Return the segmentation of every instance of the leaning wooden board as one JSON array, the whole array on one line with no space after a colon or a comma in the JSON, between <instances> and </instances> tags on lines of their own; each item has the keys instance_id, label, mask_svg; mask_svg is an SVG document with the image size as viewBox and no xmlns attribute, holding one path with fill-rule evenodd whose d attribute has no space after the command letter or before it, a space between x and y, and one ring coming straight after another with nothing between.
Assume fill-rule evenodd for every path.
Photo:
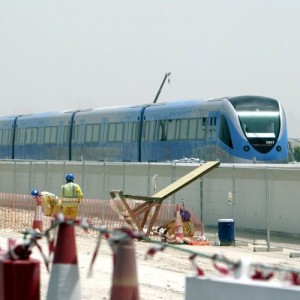
<instances>
[{"instance_id":1,"label":"leaning wooden board","mask_svg":"<svg viewBox=\"0 0 300 300\"><path fill-rule=\"evenodd\" d=\"M205 174L211 170L219 166L220 162L218 161L209 161L185 175L163 189L158 192L151 197L156 198L164 199L168 197L176 192Z\"/></svg>"}]
</instances>

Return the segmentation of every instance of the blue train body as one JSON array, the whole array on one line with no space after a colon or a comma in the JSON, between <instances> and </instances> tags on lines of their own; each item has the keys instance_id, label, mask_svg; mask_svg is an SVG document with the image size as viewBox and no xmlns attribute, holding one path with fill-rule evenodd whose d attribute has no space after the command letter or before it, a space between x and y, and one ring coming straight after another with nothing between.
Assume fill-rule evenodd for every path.
<instances>
[{"instance_id":1,"label":"blue train body","mask_svg":"<svg viewBox=\"0 0 300 300\"><path fill-rule=\"evenodd\" d=\"M205 161L212 160L219 160L225 163L261 162L272 163L286 163L288 159L288 142L286 121L284 110L277 100L259 96L239 96L219 98L207 100L191 100L130 106L91 109L74 111L63 111L13 116L0 116L0 159L68 160L103 161L159 162L178 160L185 158L194 158Z\"/></svg>"}]
</instances>

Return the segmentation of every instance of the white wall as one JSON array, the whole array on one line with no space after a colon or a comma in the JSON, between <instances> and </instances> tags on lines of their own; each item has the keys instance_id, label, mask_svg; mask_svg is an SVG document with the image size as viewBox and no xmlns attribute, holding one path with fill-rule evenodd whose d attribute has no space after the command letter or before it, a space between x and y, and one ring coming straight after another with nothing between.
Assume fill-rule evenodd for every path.
<instances>
[{"instance_id":1,"label":"white wall","mask_svg":"<svg viewBox=\"0 0 300 300\"><path fill-rule=\"evenodd\" d=\"M253 230L264 230L268 228L272 231L299 235L300 221L300 165L243 165L221 164L220 166L167 199L165 203L180 203L183 198L187 208L194 211L202 220L205 226L216 226L219 218L234 218L236 228L245 228ZM66 173L74 173L76 182L80 184L84 192L85 198L104 200L110 198L108 193L112 190L122 190L127 194L148 195L154 194L153 176L157 175L155 182L158 191L197 167L199 164L147 164L90 162L24 161L0 161L0 192L5 193L29 194L33 188L49 191L59 195ZM228 192L233 192L233 204L228 204Z\"/></svg>"}]
</instances>

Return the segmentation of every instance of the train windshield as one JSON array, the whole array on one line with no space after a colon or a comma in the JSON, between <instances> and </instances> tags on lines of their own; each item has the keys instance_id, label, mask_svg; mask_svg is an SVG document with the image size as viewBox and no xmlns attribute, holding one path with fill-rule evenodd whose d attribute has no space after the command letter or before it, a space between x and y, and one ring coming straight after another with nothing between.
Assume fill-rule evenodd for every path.
<instances>
[{"instance_id":1,"label":"train windshield","mask_svg":"<svg viewBox=\"0 0 300 300\"><path fill-rule=\"evenodd\" d=\"M238 97L234 97L229 99L236 111L245 136L249 142L255 149L261 153L268 153L276 143L280 132L280 114L279 105L276 100L269 98L257 96L242 96Z\"/></svg>"},{"instance_id":2,"label":"train windshield","mask_svg":"<svg viewBox=\"0 0 300 300\"><path fill-rule=\"evenodd\" d=\"M238 114L242 128L247 138L269 138L276 139L278 136L280 124L280 117L278 112L240 112Z\"/></svg>"}]
</instances>

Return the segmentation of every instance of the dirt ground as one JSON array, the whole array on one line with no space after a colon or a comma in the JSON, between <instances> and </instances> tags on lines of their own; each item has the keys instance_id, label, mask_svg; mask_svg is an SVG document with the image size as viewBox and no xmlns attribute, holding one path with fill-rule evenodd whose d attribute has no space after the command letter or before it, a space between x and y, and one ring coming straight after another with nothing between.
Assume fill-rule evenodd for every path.
<instances>
[{"instance_id":1,"label":"dirt ground","mask_svg":"<svg viewBox=\"0 0 300 300\"><path fill-rule=\"evenodd\" d=\"M155 299L185 300L185 281L187 276L193 276L195 272L189 259L190 254L182 250L190 251L210 256L214 254L222 254L227 258L233 260L237 260L246 258L251 261L270 265L282 268L290 268L300 270L300 258L290 258L290 253L295 253L285 243L280 251L274 249L268 252L253 252L254 246L251 242L238 243L234 246L217 246L213 245L201 246L180 245L175 249L168 247L162 251L158 252L152 257L145 258L147 252L153 245L150 243L142 241L134 241L135 247L140 299L150 300ZM85 234L76 234L76 242L82 299L110 299L110 292L112 281L113 268L112 263L112 251L106 240L102 240L98 254L93 269L93 274L89 279L87 275L89 267L96 244L97 239L95 235L89 233ZM46 299L50 275L47 271L41 255L35 246L31 257L41 260L41 299ZM216 270L210 258L206 258L202 256L198 256L196 260L197 265L204 271L206 276L222 276L222 274ZM0 247L7 250L7 238L14 238L21 242L22 234L18 232L7 229L5 230L0 230ZM47 254L47 247L45 239L41 239L40 244Z\"/></svg>"}]
</instances>

